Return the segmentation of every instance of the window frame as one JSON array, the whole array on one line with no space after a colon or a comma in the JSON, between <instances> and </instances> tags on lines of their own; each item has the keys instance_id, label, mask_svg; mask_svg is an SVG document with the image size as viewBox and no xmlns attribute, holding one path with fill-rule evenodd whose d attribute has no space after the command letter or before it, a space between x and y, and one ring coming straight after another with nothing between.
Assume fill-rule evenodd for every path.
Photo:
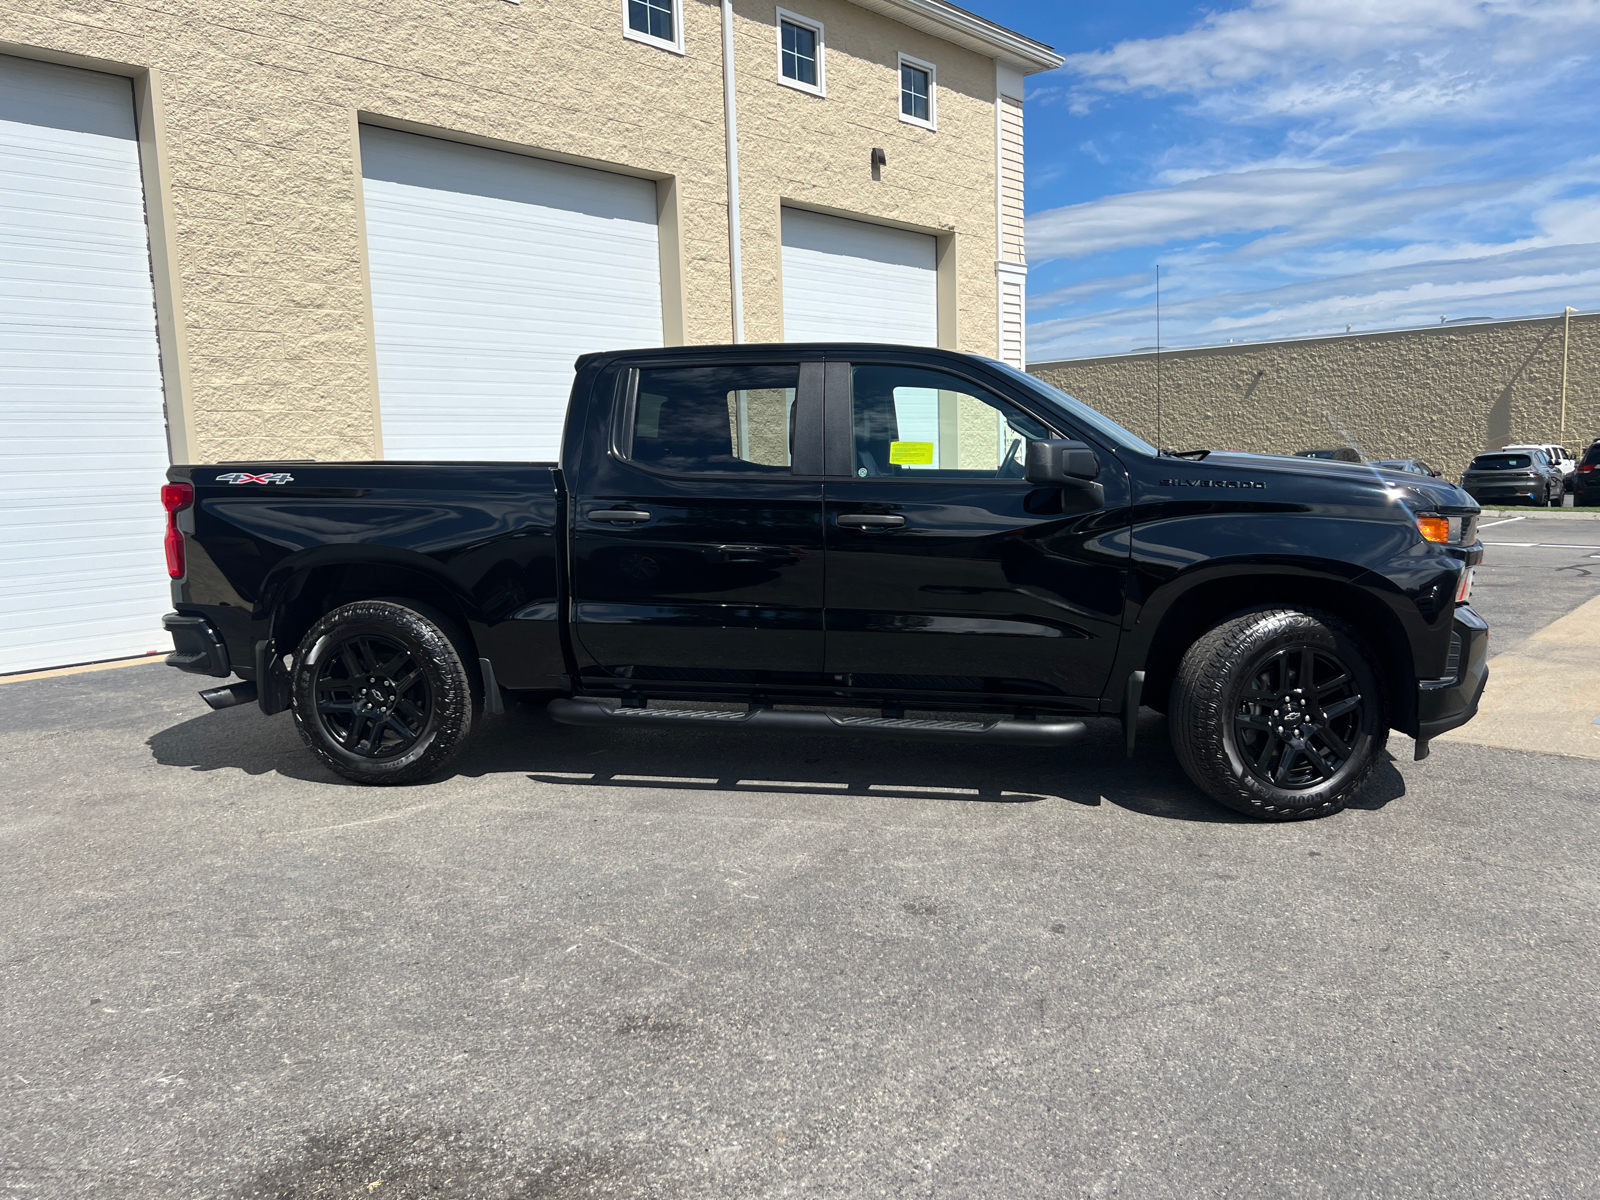
<instances>
[{"instance_id":1,"label":"window frame","mask_svg":"<svg viewBox=\"0 0 1600 1200\"><path fill-rule=\"evenodd\" d=\"M776 7L775 37L777 60L777 83L819 97L826 98L825 32L824 23L781 7ZM815 35L816 45L817 82L813 85L786 76L783 72L783 27L785 23L808 29Z\"/></svg>"},{"instance_id":2,"label":"window frame","mask_svg":"<svg viewBox=\"0 0 1600 1200\"><path fill-rule=\"evenodd\" d=\"M852 400L853 374L856 367L892 367L941 372L988 393L1034 419L1056 438L1079 440L1103 453L1112 453L1052 414L1043 414L1016 394L1008 385L944 362L919 362L898 358L854 357L846 361L830 359L828 365L838 372L826 390L825 436L835 443L824 450L828 462L845 462L852 465L843 473L831 470L827 476L830 483L938 485L986 488L1002 487L1025 490L1037 487L1023 478L979 478L913 473L860 477L854 472L855 450Z\"/></svg>"},{"instance_id":3,"label":"window frame","mask_svg":"<svg viewBox=\"0 0 1600 1200\"><path fill-rule=\"evenodd\" d=\"M766 483L820 482L823 478L823 363L819 359L785 358L781 360L643 359L628 363L616 380L610 436L609 457L626 467L661 478L678 480L693 479L735 480ZM681 471L645 463L632 456L641 377L645 371L699 367L795 367L797 371L794 407L807 406L796 415L795 441L790 447L790 468L788 472L757 473L741 471ZM809 466L816 469L803 471L796 468Z\"/></svg>"},{"instance_id":4,"label":"window frame","mask_svg":"<svg viewBox=\"0 0 1600 1200\"><path fill-rule=\"evenodd\" d=\"M620 0L620 9L624 38L680 55L685 55L683 25L683 0L670 0L675 38L670 41L653 36L646 32L635 30L629 22L629 0Z\"/></svg>"},{"instance_id":5,"label":"window frame","mask_svg":"<svg viewBox=\"0 0 1600 1200\"><path fill-rule=\"evenodd\" d=\"M931 131L937 132L937 65L900 51L898 58L896 76L896 107L899 118L902 122ZM903 109L903 69L907 66L924 71L928 77L928 118L924 120L905 113Z\"/></svg>"}]
</instances>

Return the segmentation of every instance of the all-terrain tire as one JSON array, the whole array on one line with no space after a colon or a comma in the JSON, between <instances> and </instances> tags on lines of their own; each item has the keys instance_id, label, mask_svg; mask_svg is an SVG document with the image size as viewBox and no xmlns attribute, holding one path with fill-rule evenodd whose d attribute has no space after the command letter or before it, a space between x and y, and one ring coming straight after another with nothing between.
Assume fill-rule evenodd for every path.
<instances>
[{"instance_id":1,"label":"all-terrain tire","mask_svg":"<svg viewBox=\"0 0 1600 1200\"><path fill-rule=\"evenodd\" d=\"M1342 809L1361 790L1382 756L1388 738L1381 693L1369 650L1349 626L1328 614L1294 608L1276 608L1239 614L1218 624L1193 643L1184 655L1172 687L1168 716L1172 743L1187 774L1208 795L1232 809L1271 820L1297 820L1329 815Z\"/></svg>"},{"instance_id":2,"label":"all-terrain tire","mask_svg":"<svg viewBox=\"0 0 1600 1200\"><path fill-rule=\"evenodd\" d=\"M339 775L363 784L396 785L422 781L438 773L457 753L470 734L475 716L472 680L447 619L392 600L363 600L341 606L320 618L305 635L296 654L292 679L293 717L301 737L316 756Z\"/></svg>"}]
</instances>

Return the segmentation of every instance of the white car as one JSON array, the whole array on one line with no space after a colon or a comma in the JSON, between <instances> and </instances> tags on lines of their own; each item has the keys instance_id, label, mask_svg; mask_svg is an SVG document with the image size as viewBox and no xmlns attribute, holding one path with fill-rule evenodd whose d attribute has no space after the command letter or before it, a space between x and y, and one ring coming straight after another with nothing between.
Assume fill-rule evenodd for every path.
<instances>
[{"instance_id":1,"label":"white car","mask_svg":"<svg viewBox=\"0 0 1600 1200\"><path fill-rule=\"evenodd\" d=\"M1565 448L1556 444L1519 444L1501 447L1502 451L1518 451L1525 452L1536 449L1543 452L1552 464L1559 468L1567 490L1571 490L1571 481L1577 466L1574 456Z\"/></svg>"}]
</instances>

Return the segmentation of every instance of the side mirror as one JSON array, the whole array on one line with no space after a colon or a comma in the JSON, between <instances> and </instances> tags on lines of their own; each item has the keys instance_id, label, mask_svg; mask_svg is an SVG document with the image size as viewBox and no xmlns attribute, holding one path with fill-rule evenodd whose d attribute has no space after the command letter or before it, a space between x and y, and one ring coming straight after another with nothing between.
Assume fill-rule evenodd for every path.
<instances>
[{"instance_id":1,"label":"side mirror","mask_svg":"<svg viewBox=\"0 0 1600 1200\"><path fill-rule=\"evenodd\" d=\"M1047 439L1028 442L1025 467L1025 477L1029 482L1044 486L1070 486L1097 479L1100 467L1098 457L1086 444L1076 441L1056 439Z\"/></svg>"},{"instance_id":2,"label":"side mirror","mask_svg":"<svg viewBox=\"0 0 1600 1200\"><path fill-rule=\"evenodd\" d=\"M1028 442L1026 452L1025 477L1028 482L1038 486L1062 488L1064 501L1069 493L1093 508L1104 505L1104 488L1097 480L1100 469L1099 458L1090 447L1079 441L1059 439L1044 439Z\"/></svg>"}]
</instances>

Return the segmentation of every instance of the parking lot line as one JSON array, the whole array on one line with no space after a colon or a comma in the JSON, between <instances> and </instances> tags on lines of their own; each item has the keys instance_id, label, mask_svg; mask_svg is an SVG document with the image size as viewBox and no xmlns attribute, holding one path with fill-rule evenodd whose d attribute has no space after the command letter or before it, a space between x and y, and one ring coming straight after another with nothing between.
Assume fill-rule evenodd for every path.
<instances>
[{"instance_id":1,"label":"parking lot line","mask_svg":"<svg viewBox=\"0 0 1600 1200\"><path fill-rule=\"evenodd\" d=\"M1518 517L1505 518L1479 525L1479 529L1483 529L1502 524L1525 520L1525 517L1518 516Z\"/></svg>"},{"instance_id":2,"label":"parking lot line","mask_svg":"<svg viewBox=\"0 0 1600 1200\"><path fill-rule=\"evenodd\" d=\"M1600 643L1600 597L1595 597L1542 629L1512 650L1489 660L1490 677L1476 719L1437 740L1600 760L1600 721L1590 718L1600 707L1600 663L1595 662L1594 647Z\"/></svg>"},{"instance_id":3,"label":"parking lot line","mask_svg":"<svg viewBox=\"0 0 1600 1200\"><path fill-rule=\"evenodd\" d=\"M1600 545L1553 543L1483 541L1484 546L1490 546L1520 548L1549 548L1579 550L1600 550Z\"/></svg>"}]
</instances>

